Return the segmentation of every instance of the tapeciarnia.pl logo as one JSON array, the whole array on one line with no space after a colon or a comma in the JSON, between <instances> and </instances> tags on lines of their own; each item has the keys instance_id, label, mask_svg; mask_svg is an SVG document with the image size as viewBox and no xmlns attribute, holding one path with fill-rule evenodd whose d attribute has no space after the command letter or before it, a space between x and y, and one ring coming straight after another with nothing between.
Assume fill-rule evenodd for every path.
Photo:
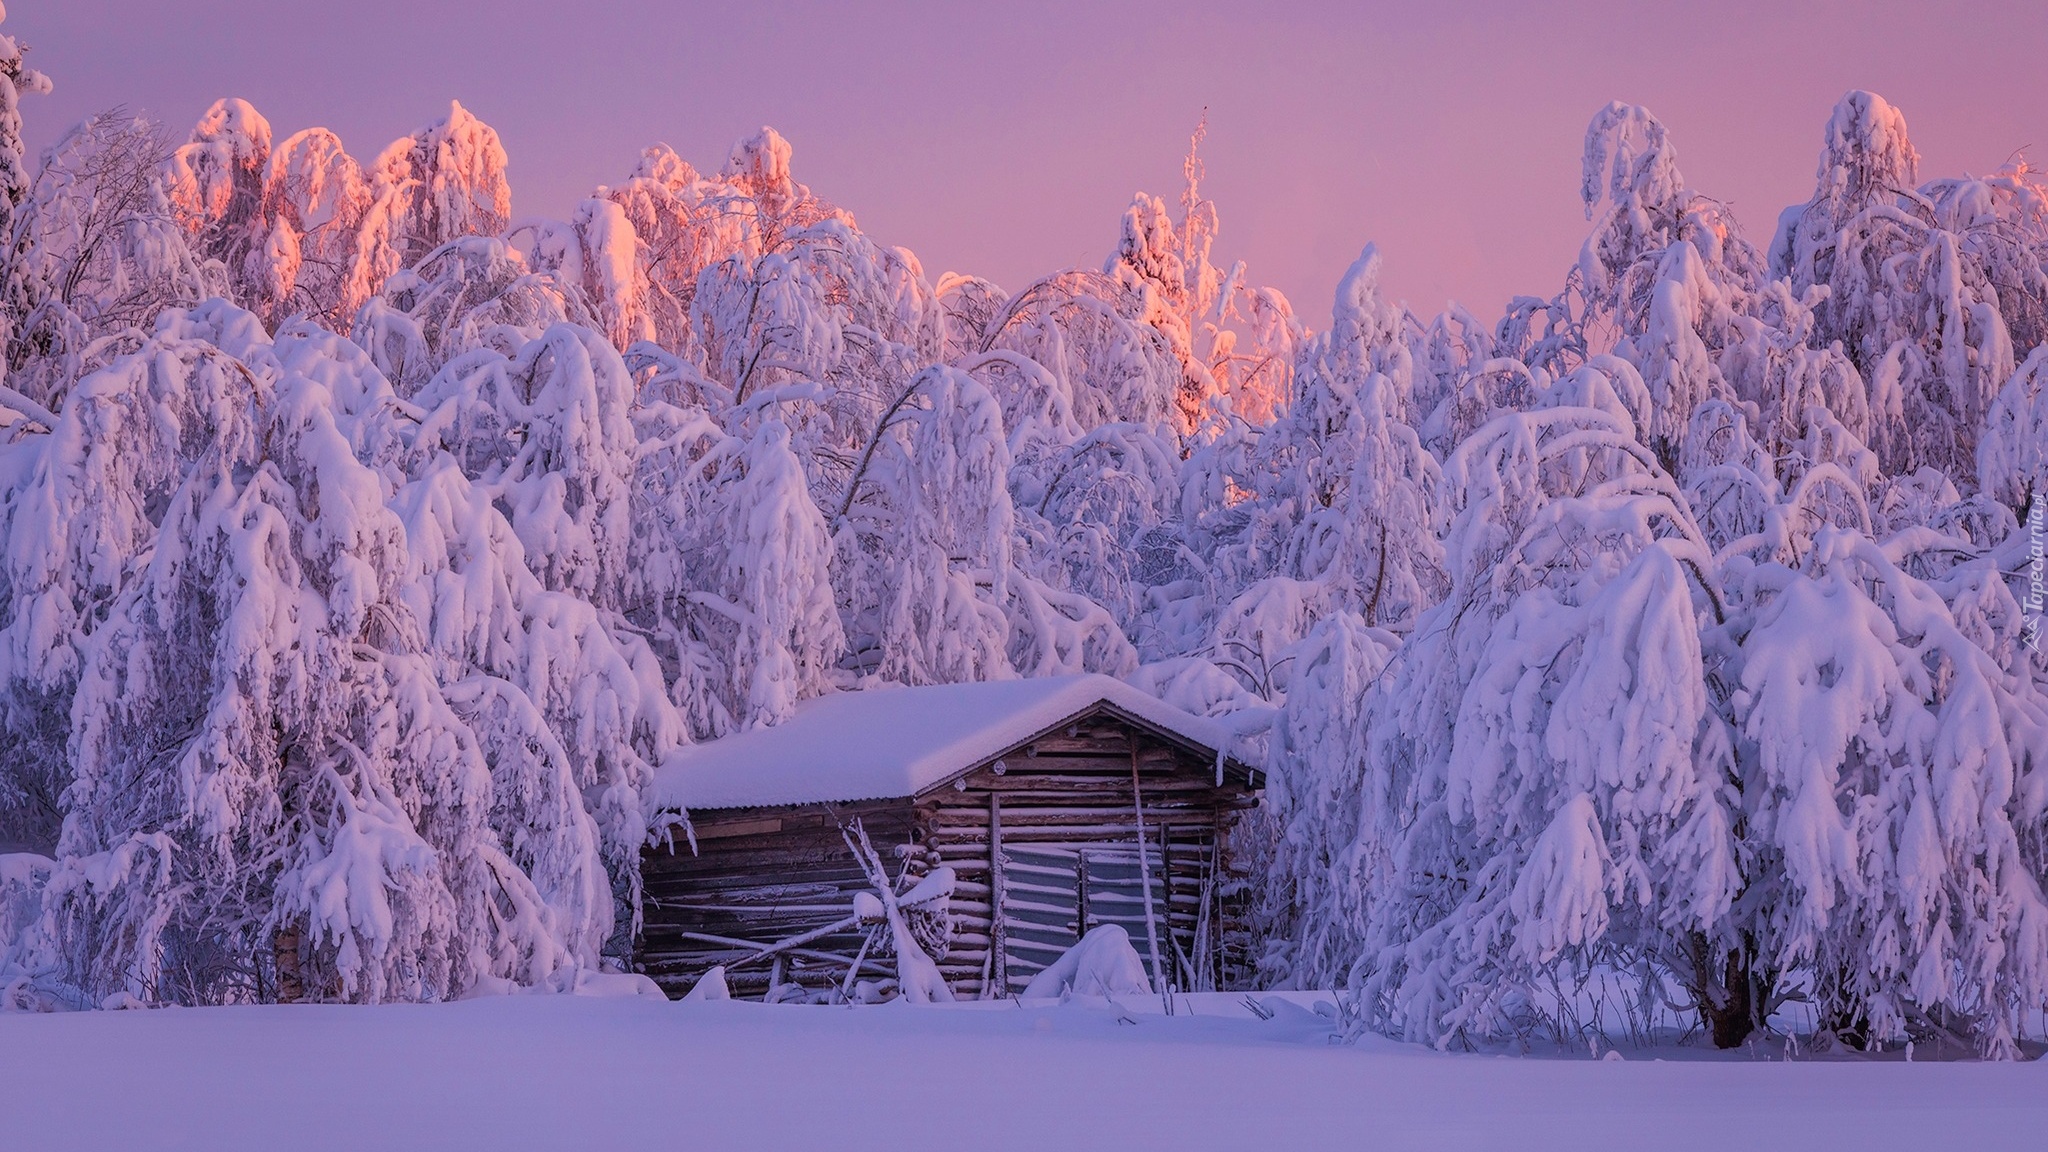
<instances>
[{"instance_id":1,"label":"tapeciarnia.pl logo","mask_svg":"<svg viewBox=\"0 0 2048 1152\"><path fill-rule=\"evenodd\" d=\"M2023 633L2027 646L2034 652L2041 652L2045 614L2043 605L2048 605L2048 559L2044 557L2044 529L2048 529L2048 514L2044 514L2044 503L2048 503L2048 496L2036 496L2031 505L2028 517L2029 545L2028 584L2024 602L2029 614Z\"/></svg>"}]
</instances>

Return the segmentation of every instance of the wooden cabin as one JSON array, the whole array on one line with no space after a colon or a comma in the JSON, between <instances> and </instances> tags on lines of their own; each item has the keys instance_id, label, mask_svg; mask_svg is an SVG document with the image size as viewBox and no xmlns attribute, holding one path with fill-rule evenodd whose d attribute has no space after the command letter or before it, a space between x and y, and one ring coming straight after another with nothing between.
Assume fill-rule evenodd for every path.
<instances>
[{"instance_id":1,"label":"wooden cabin","mask_svg":"<svg viewBox=\"0 0 2048 1152\"><path fill-rule=\"evenodd\" d=\"M733 996L830 1001L869 980L876 989L895 975L894 960L875 955L880 929L854 922L857 896L872 889L846 835L858 820L901 892L950 868L953 881L944 943L929 949L957 999L1010 996L1094 925L1121 924L1152 973L1153 940L1168 984L1191 991L1242 987L1252 963L1243 919L1248 897L1232 836L1236 819L1259 802L1260 774L1228 754L1228 731L1105 676L1068 677L841 693L805 703L786 723L683 749L658 770L656 801L670 811L688 811L695 847L680 834L643 856L644 900L638 967L676 997L714 965L725 965Z\"/></svg>"}]
</instances>

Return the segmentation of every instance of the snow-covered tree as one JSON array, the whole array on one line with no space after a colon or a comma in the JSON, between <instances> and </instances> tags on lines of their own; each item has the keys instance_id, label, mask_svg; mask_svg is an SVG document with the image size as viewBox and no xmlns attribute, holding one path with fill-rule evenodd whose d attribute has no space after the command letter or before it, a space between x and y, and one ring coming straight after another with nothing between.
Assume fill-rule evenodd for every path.
<instances>
[{"instance_id":1,"label":"snow-covered tree","mask_svg":"<svg viewBox=\"0 0 2048 1152\"><path fill-rule=\"evenodd\" d=\"M335 328L345 325L365 300L351 294L351 282L357 255L357 238L372 196L358 161L346 152L339 137L327 129L313 128L294 133L272 151L265 192L267 209L271 214L270 255L279 292L275 309L279 315L308 314Z\"/></svg>"},{"instance_id":2,"label":"snow-covered tree","mask_svg":"<svg viewBox=\"0 0 2048 1152\"><path fill-rule=\"evenodd\" d=\"M1763 260L1745 240L1726 206L1687 187L1676 163L1676 150L1663 124L1643 108L1615 102L1598 112L1587 129L1580 195L1593 226L1574 271L1587 303L1581 355L1611 350L1636 365L1649 389L1652 408L1637 432L1671 467L1695 406L1727 391L1717 356L1731 336L1731 325L1762 278Z\"/></svg>"},{"instance_id":3,"label":"snow-covered tree","mask_svg":"<svg viewBox=\"0 0 2048 1152\"><path fill-rule=\"evenodd\" d=\"M3 252L9 265L20 258L21 236L18 220L32 183L22 133L20 97L25 94L46 93L52 88L49 78L26 64L24 48L12 37L0 33L0 242L7 245ZM13 285L7 284L7 294L0 301L9 329L0 333L12 341L12 325L18 324L24 315L23 302L15 299ZM0 10L0 21L4 21L4 10Z\"/></svg>"},{"instance_id":4,"label":"snow-covered tree","mask_svg":"<svg viewBox=\"0 0 2048 1152\"><path fill-rule=\"evenodd\" d=\"M2048 500L2048 346L2037 347L2001 389L1992 404L1977 449L1977 482L1981 493L2004 504L2021 520L2043 500Z\"/></svg>"},{"instance_id":5,"label":"snow-covered tree","mask_svg":"<svg viewBox=\"0 0 2048 1152\"><path fill-rule=\"evenodd\" d=\"M54 406L77 379L140 343L165 308L189 306L224 289L224 282L193 255L171 207L160 173L168 150L155 124L116 113L101 113L71 128L46 152L28 198L15 218L13 257L4 269L7 301L16 318L7 352L11 386L43 404Z\"/></svg>"},{"instance_id":6,"label":"snow-covered tree","mask_svg":"<svg viewBox=\"0 0 2048 1152\"><path fill-rule=\"evenodd\" d=\"M1759 254L1744 241L1727 206L1688 187L1677 165L1677 151L1664 125L1643 107L1614 102L1597 112L1586 132L1580 195L1593 228L1582 247L1577 269L1586 295L1599 309L1620 313L1640 312L1648 305L1663 253L1680 240L1692 245L1704 271L1721 292L1747 288L1764 271Z\"/></svg>"},{"instance_id":7,"label":"snow-covered tree","mask_svg":"<svg viewBox=\"0 0 2048 1152\"><path fill-rule=\"evenodd\" d=\"M1740 641L1740 687L1730 698L1742 736L1742 811L1750 856L1744 900L1761 968L1806 982L1824 1028L1858 1045L1930 1032L1968 1035L1991 1054L2012 1055L2024 1014L2048 999L2048 901L2042 896L2043 834L2048 818L2039 779L2048 715L2038 688L2003 665L1963 628L1939 586L1918 581L1860 532L1827 530L1799 572L1764 568L1751 580L1754 617ZM1969 587L2007 597L2002 581L1949 581L1950 595Z\"/></svg>"},{"instance_id":8,"label":"snow-covered tree","mask_svg":"<svg viewBox=\"0 0 2048 1152\"><path fill-rule=\"evenodd\" d=\"M721 172L721 180L744 196L759 252L779 251L788 235L829 218L851 218L795 180L791 172L792 145L773 128L765 127L735 145Z\"/></svg>"},{"instance_id":9,"label":"snow-covered tree","mask_svg":"<svg viewBox=\"0 0 2048 1152\"><path fill-rule=\"evenodd\" d=\"M496 827L511 849L533 852L538 863L528 873L553 905L571 901L567 925L590 925L609 955L622 956L638 914L638 856L653 817L645 798L654 763L685 738L681 718L669 702L659 662L654 651L583 600L545 587L528 566L523 544L484 486L472 483L452 456L438 452L416 467L417 477L398 489L391 503L404 528L412 577L405 594L412 614L428 635L450 703L470 720L500 785ZM589 897L588 888L609 881L609 905ZM577 845L587 836L603 866ZM550 828L579 841L552 840Z\"/></svg>"},{"instance_id":10,"label":"snow-covered tree","mask_svg":"<svg viewBox=\"0 0 2048 1152\"><path fill-rule=\"evenodd\" d=\"M1919 156L1908 138L1903 114L1872 92L1846 94L1828 121L1814 196L1783 216L1772 252L1773 270L1790 278L1794 293L1822 284L1829 290L1816 309L1818 341L1839 341L1867 384L1871 444L1892 472L1930 465L1967 479L1979 427L1998 388L2014 369L2015 350L2007 306L2037 340L2043 295L2041 193L2022 176L1917 187Z\"/></svg>"},{"instance_id":11,"label":"snow-covered tree","mask_svg":"<svg viewBox=\"0 0 2048 1152\"><path fill-rule=\"evenodd\" d=\"M1367 700L1401 641L1396 635L1368 626L1354 614L1341 611L1323 618L1289 653L1293 663L1288 689L1270 741L1266 800L1278 841L1266 890L1270 930L1265 968L1278 977L1317 986L1342 986L1365 949L1366 902L1376 845L1366 821Z\"/></svg>"},{"instance_id":12,"label":"snow-covered tree","mask_svg":"<svg viewBox=\"0 0 2048 1152\"><path fill-rule=\"evenodd\" d=\"M1443 563L1437 544L1438 467L1404 419L1412 384L1410 355L1399 339L1400 313L1379 298L1377 252L1369 246L1340 283L1331 332L1314 341L1297 372L1298 388L1285 413L1265 435L1276 458L1266 466L1292 499L1299 520L1283 552L1293 577L1327 584L1330 594L1359 613L1368 625L1404 629L1444 593Z\"/></svg>"},{"instance_id":13,"label":"snow-covered tree","mask_svg":"<svg viewBox=\"0 0 2048 1152\"><path fill-rule=\"evenodd\" d=\"M1073 271L1042 278L1007 299L983 325L977 353L1008 351L1033 361L1066 385L1073 419L1085 430L1105 422L1168 423L1177 420L1176 400L1184 376L1167 337L1146 321L1143 293L1126 290L1102 274Z\"/></svg>"},{"instance_id":14,"label":"snow-covered tree","mask_svg":"<svg viewBox=\"0 0 2048 1152\"><path fill-rule=\"evenodd\" d=\"M587 309L615 348L623 349L657 336L652 291L640 240L624 210L612 200L594 197L580 202L568 222L531 222L513 232L531 234L527 263L552 275L564 291L580 292Z\"/></svg>"},{"instance_id":15,"label":"snow-covered tree","mask_svg":"<svg viewBox=\"0 0 2048 1152\"><path fill-rule=\"evenodd\" d=\"M1043 392L1025 380L1007 381L1014 363L982 358L975 378L998 380L1011 447L1010 489L1020 535L1019 563L1038 581L1082 596L1105 609L1130 632L1137 627L1151 583L1157 581L1144 556L1148 539L1155 545L1172 541L1170 524L1179 514L1181 465L1177 437L1168 426L1108 423L1068 437L1058 431L1072 426L1053 381L1036 365L1024 360L1030 374L1046 378ZM1054 400L1052 411L1034 411L1026 406L1032 396Z\"/></svg>"},{"instance_id":16,"label":"snow-covered tree","mask_svg":"<svg viewBox=\"0 0 2048 1152\"><path fill-rule=\"evenodd\" d=\"M638 852L651 818L644 799L654 763L684 738L682 719L670 703L656 653L618 623L632 584L632 501L636 447L630 412L631 382L616 352L588 329L559 324L506 356L483 349L453 361L414 398L423 410L411 441L413 481L394 496L432 602L415 607L446 659L519 688L548 736L532 738L564 757L600 831L607 866L622 896L621 925L637 915Z\"/></svg>"},{"instance_id":17,"label":"snow-covered tree","mask_svg":"<svg viewBox=\"0 0 2048 1152\"><path fill-rule=\"evenodd\" d=\"M428 439L452 454L502 508L521 538L536 574L553 590L571 592L602 607L616 607L626 580L631 531L629 506L637 443L631 417L632 383L618 354L594 331L558 323L507 356L487 347L454 359L411 399L426 412L414 446Z\"/></svg>"},{"instance_id":18,"label":"snow-covered tree","mask_svg":"<svg viewBox=\"0 0 2048 1152\"><path fill-rule=\"evenodd\" d=\"M593 320L578 294L566 292L552 274L531 268L519 251L498 239L470 236L457 238L431 252L415 266L391 275L355 315L350 335L369 351L379 367L405 395L417 391L446 366L467 353L489 351L506 358L553 325L567 321L589 326Z\"/></svg>"},{"instance_id":19,"label":"snow-covered tree","mask_svg":"<svg viewBox=\"0 0 2048 1152\"><path fill-rule=\"evenodd\" d=\"M1537 414L1501 416L1465 443L1446 466L1458 514L1449 543L1453 580L1449 598L1426 614L1368 704L1363 872L1365 950L1354 973L1364 1019L1437 1043L1511 1032L1547 970L1588 966L1619 946L1661 951L1695 935L1723 937L1738 878L1726 779L1727 741L1709 712L1700 635L1715 594L1698 579L1710 561L1679 492L1619 420L1593 409L1560 407Z\"/></svg>"},{"instance_id":20,"label":"snow-covered tree","mask_svg":"<svg viewBox=\"0 0 2048 1152\"><path fill-rule=\"evenodd\" d=\"M447 116L388 146L366 172L371 194L360 225L357 256L347 288L350 298L366 300L375 295L393 273L413 266L450 241L467 236L497 237L511 220L511 190L504 171L509 160L495 131L455 101Z\"/></svg>"},{"instance_id":21,"label":"snow-covered tree","mask_svg":"<svg viewBox=\"0 0 2048 1152\"><path fill-rule=\"evenodd\" d=\"M692 307L691 325L707 352L707 371L737 403L753 392L791 381L822 378L844 352L843 331L812 271L804 262L773 251L750 261L737 255L726 258L700 276Z\"/></svg>"},{"instance_id":22,"label":"snow-covered tree","mask_svg":"<svg viewBox=\"0 0 2048 1152\"><path fill-rule=\"evenodd\" d=\"M704 414L663 405L642 415L647 452L637 481L649 519L638 527L628 598L635 618L659 637L677 671L671 677L674 695L698 736L708 738L788 718L797 702L823 692L845 646L832 580L833 543L784 424L769 418L743 436L727 434Z\"/></svg>"},{"instance_id":23,"label":"snow-covered tree","mask_svg":"<svg viewBox=\"0 0 2048 1152\"><path fill-rule=\"evenodd\" d=\"M252 315L220 304L166 317L151 345L81 383L51 431L9 448L6 725L17 754L60 745L66 759L36 775L10 762L10 778L62 792L63 826L33 941L43 972L75 998L210 1001L295 995L348 999L440 999L488 977L532 983L563 967L590 967L632 922L648 765L682 737L652 653L576 595L543 588L511 523L457 465L459 420L400 402L360 348L309 326L269 339ZM569 333L533 358L553 361L523 422L532 451L488 472L509 505L547 512L556 489L587 494L581 429L599 415L581 345ZM611 356L611 410L623 415L624 368Z\"/></svg>"},{"instance_id":24,"label":"snow-covered tree","mask_svg":"<svg viewBox=\"0 0 2048 1152\"><path fill-rule=\"evenodd\" d=\"M1206 265L1206 252L1184 253L1164 201L1140 192L1124 213L1117 247L1103 270L1121 289L1136 296L1141 319L1162 335L1166 348L1180 366L1180 377L1173 391L1173 410L1177 425L1186 432L1203 424L1221 390L1204 359L1197 354L1189 319L1203 288L1214 289L1204 283L1201 269L1194 273L1196 292L1191 292L1184 256L1194 255Z\"/></svg>"},{"instance_id":25,"label":"snow-covered tree","mask_svg":"<svg viewBox=\"0 0 2048 1152\"><path fill-rule=\"evenodd\" d=\"M168 161L167 192L196 256L216 262L234 297L244 306L268 315L289 292L292 278L291 252L273 232L266 199L272 152L271 126L254 107L242 99L215 101L193 130L189 142L175 150Z\"/></svg>"},{"instance_id":26,"label":"snow-covered tree","mask_svg":"<svg viewBox=\"0 0 2048 1152\"><path fill-rule=\"evenodd\" d=\"M60 855L85 860L152 836L168 838L167 880L71 894L66 939L74 982L92 999L123 992L144 1000L207 1001L262 997L266 950L282 977L303 980L318 999L442 999L473 981L488 949L484 904L493 878L479 856L489 785L481 760L416 662L384 650L396 641L392 587L403 567L402 534L375 477L355 461L316 389L285 387L264 427L268 459L210 451L176 492L146 574L122 594L86 664L76 707L76 772ZM156 929L132 936L102 930L132 920Z\"/></svg>"},{"instance_id":27,"label":"snow-covered tree","mask_svg":"<svg viewBox=\"0 0 2048 1152\"><path fill-rule=\"evenodd\" d=\"M882 677L913 684L1004 678L1013 674L1007 656L1009 626L1004 614L1013 562L1013 510L1007 486L1010 462L998 403L977 381L953 368L935 367L920 375L906 391L906 401L877 433L867 468L854 476L850 502L836 531L842 564L848 573L846 614L852 625L855 652L870 651Z\"/></svg>"},{"instance_id":28,"label":"snow-covered tree","mask_svg":"<svg viewBox=\"0 0 2048 1152\"><path fill-rule=\"evenodd\" d=\"M258 433L238 355L260 348L262 334L252 316L212 304L190 314L166 313L148 344L76 384L44 430L7 446L7 489L0 501L0 527L5 533L5 570L0 583L0 727L8 740L11 790L31 807L19 832L32 843L53 847L60 809L57 801L73 775L69 739L74 694L94 635L154 544L168 502L198 461L210 452L244 453Z\"/></svg>"},{"instance_id":29,"label":"snow-covered tree","mask_svg":"<svg viewBox=\"0 0 2048 1152\"><path fill-rule=\"evenodd\" d=\"M748 225L752 215L744 209L746 198L736 187L704 178L668 146L658 145L646 149L629 180L602 193L620 208L639 241L638 257L648 296L644 306L654 330L653 341L666 349L679 349L690 341L689 315L699 276L714 261L736 252L750 259L759 255L759 237Z\"/></svg>"},{"instance_id":30,"label":"snow-covered tree","mask_svg":"<svg viewBox=\"0 0 2048 1152\"><path fill-rule=\"evenodd\" d=\"M1131 299L1137 315L1157 332L1181 369L1173 394L1176 426L1188 434L1222 413L1219 405L1256 424L1269 421L1287 393L1296 345L1304 335L1286 298L1274 289L1249 286L1242 261L1224 271L1210 260L1220 225L1217 205L1200 191L1205 169L1198 150L1207 133L1206 114L1192 135L1183 166L1184 184L1177 223L1162 199L1140 192L1122 217L1118 246L1103 271Z\"/></svg>"}]
</instances>

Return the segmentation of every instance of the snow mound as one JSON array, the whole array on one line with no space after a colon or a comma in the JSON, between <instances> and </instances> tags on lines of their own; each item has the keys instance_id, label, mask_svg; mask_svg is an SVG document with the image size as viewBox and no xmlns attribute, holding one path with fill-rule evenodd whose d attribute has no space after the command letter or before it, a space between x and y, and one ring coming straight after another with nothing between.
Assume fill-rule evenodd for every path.
<instances>
[{"instance_id":1,"label":"snow mound","mask_svg":"<svg viewBox=\"0 0 2048 1152\"><path fill-rule=\"evenodd\" d=\"M459 998L465 1000L504 996L531 995L565 995L600 999L644 998L666 1000L666 996L650 978L636 973L618 973L584 969L560 971L530 987L505 978L488 975L480 978Z\"/></svg>"},{"instance_id":2,"label":"snow mound","mask_svg":"<svg viewBox=\"0 0 2048 1152\"><path fill-rule=\"evenodd\" d=\"M1022 994L1024 998L1055 998L1069 993L1080 996L1149 995L1150 984L1141 959L1132 944L1125 929L1115 924L1102 924L1091 930L1057 959L1033 978Z\"/></svg>"},{"instance_id":3,"label":"snow mound","mask_svg":"<svg viewBox=\"0 0 2048 1152\"><path fill-rule=\"evenodd\" d=\"M682 1002L703 1002L727 1000L731 998L725 975L725 969L723 964L712 968L703 975L683 998Z\"/></svg>"}]
</instances>

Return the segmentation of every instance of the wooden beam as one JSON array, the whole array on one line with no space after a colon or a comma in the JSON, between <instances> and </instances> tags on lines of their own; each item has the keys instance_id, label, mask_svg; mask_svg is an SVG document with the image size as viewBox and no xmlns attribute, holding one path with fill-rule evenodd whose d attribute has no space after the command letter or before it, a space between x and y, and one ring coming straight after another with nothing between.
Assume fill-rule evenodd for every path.
<instances>
[{"instance_id":1,"label":"wooden beam","mask_svg":"<svg viewBox=\"0 0 2048 1152\"><path fill-rule=\"evenodd\" d=\"M727 963L725 967L732 968L789 952L798 955L831 955L801 948L800 946L858 925L858 916L850 916L840 921L763 947L758 942L684 930L674 930L672 934L688 939L723 945L757 949L748 955Z\"/></svg>"},{"instance_id":2,"label":"wooden beam","mask_svg":"<svg viewBox=\"0 0 2048 1152\"><path fill-rule=\"evenodd\" d=\"M1174 1015L1169 981L1161 966L1161 953L1159 944L1144 814L1144 806L1140 783L1139 748L1134 737L1130 749L1130 773L1133 807L1136 813L1136 830L1144 912L1155 993L1162 997L1166 1016Z\"/></svg>"},{"instance_id":3,"label":"wooden beam","mask_svg":"<svg viewBox=\"0 0 2048 1152\"><path fill-rule=\"evenodd\" d=\"M697 840L702 841L780 832L783 822L780 818L749 819L718 822L706 822L693 829Z\"/></svg>"},{"instance_id":4,"label":"wooden beam","mask_svg":"<svg viewBox=\"0 0 2048 1152\"><path fill-rule=\"evenodd\" d=\"M1001 830L1001 794L992 794L989 799L989 823L990 887L992 974L990 982L998 998L1008 993L1007 936L1003 907L1005 899L1005 874Z\"/></svg>"},{"instance_id":5,"label":"wooden beam","mask_svg":"<svg viewBox=\"0 0 2048 1152\"><path fill-rule=\"evenodd\" d=\"M848 964L851 958L845 954L805 948L790 948L787 954L840 966ZM707 934L678 932L677 935L712 943L726 942L728 938L712 937ZM872 957L863 960L863 967L872 968L886 977L893 974ZM652 963L662 963L662 957L650 957Z\"/></svg>"}]
</instances>

